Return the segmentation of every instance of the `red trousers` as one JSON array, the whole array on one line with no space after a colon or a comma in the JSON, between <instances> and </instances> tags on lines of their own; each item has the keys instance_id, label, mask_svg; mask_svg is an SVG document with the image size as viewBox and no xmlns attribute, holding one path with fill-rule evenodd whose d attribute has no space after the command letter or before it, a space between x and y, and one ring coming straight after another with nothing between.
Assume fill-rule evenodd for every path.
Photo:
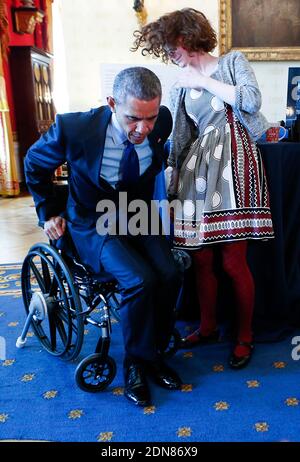
<instances>
[{"instance_id":1,"label":"red trousers","mask_svg":"<svg viewBox=\"0 0 300 462\"><path fill-rule=\"evenodd\" d=\"M247 263L247 241L239 241L235 242L218 244L204 247L203 249L192 253L195 268L197 291L199 302L201 309L201 322L200 331L202 335L208 335L216 329L216 305L218 285L218 281L214 271L214 257L217 249L221 252L222 264L224 270L232 281L236 302L237 309L238 341L251 342L252 338L252 322L254 303L254 293L255 291L253 278Z\"/></svg>"}]
</instances>

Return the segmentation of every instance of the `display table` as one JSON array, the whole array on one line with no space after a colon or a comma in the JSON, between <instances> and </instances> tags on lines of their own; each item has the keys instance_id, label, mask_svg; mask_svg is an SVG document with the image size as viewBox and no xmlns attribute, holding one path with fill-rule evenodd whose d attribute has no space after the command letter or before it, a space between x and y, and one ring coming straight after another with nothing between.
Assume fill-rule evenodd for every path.
<instances>
[{"instance_id":1,"label":"display table","mask_svg":"<svg viewBox=\"0 0 300 462\"><path fill-rule=\"evenodd\" d=\"M263 158L270 194L270 201L275 235L275 239L265 242L254 242L249 245L249 260L256 283L256 298L255 315L257 320L262 318L267 324L276 323L295 323L300 325L300 143L281 142L283 143L264 143L258 145Z\"/></svg>"},{"instance_id":2,"label":"display table","mask_svg":"<svg viewBox=\"0 0 300 462\"><path fill-rule=\"evenodd\" d=\"M262 155L269 187L271 208L275 234L275 238L268 241L255 240L249 241L248 254L249 263L254 277L256 290L255 297L254 327L256 332L262 332L256 336L264 341L276 340L285 335L287 326L294 325L300 326L300 143L278 142L280 143L263 143L258 145ZM199 317L199 311L195 289L193 269L187 271L184 283L184 290L179 309L179 317L186 319L195 319ZM230 290L230 281L222 273L218 302L218 318L221 322L227 319L230 311L233 315L234 302L233 294ZM220 263L218 270L222 272ZM235 314L231 317L235 320Z\"/></svg>"}]
</instances>

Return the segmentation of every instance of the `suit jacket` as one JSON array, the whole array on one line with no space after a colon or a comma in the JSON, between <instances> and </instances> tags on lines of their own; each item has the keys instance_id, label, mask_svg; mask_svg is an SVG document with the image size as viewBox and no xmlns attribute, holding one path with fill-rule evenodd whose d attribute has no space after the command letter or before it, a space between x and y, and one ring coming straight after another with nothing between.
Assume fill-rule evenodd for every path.
<instances>
[{"instance_id":1,"label":"suit jacket","mask_svg":"<svg viewBox=\"0 0 300 462\"><path fill-rule=\"evenodd\" d=\"M29 149L25 159L25 173L27 186L33 197L40 223L41 224L53 216L62 214L62 208L55 195L52 180L53 173L57 167L67 162L69 175L68 182L69 191L66 209L64 215L68 222L68 228L82 262L90 266L94 272L99 272L101 267L100 262L101 250L106 237L98 234L96 230L96 222L99 215L96 211L97 202L104 199L111 199L117 206L118 192L107 183L100 175L107 127L112 115L108 105L85 112L57 115L55 124ZM153 152L152 164L148 168L140 177L134 188L129 195L129 199L142 199L149 202L153 196L155 177L161 171L164 160L164 145L172 129L172 119L169 110L162 106L157 120L153 130L148 137L150 146Z\"/></svg>"}]
</instances>

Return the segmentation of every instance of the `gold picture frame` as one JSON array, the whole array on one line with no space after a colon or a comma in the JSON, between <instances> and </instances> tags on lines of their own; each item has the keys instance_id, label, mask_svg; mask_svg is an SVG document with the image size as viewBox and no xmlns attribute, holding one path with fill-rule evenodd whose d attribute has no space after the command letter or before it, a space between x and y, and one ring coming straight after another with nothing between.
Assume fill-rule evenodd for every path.
<instances>
[{"instance_id":1,"label":"gold picture frame","mask_svg":"<svg viewBox=\"0 0 300 462\"><path fill-rule=\"evenodd\" d=\"M233 50L239 50L244 53L248 60L253 61L293 61L300 60L300 0L219 0L219 17L220 21L219 40L220 55Z\"/></svg>"}]
</instances>

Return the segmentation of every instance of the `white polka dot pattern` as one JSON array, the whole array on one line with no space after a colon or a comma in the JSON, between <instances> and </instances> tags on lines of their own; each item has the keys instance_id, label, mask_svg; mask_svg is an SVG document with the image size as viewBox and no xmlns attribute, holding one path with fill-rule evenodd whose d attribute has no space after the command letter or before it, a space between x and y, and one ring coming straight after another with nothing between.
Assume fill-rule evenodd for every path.
<instances>
[{"instance_id":1,"label":"white polka dot pattern","mask_svg":"<svg viewBox=\"0 0 300 462\"><path fill-rule=\"evenodd\" d=\"M223 110L224 110L224 102L221 100L216 96L214 96L211 100L211 106L215 112L219 112Z\"/></svg>"},{"instance_id":2,"label":"white polka dot pattern","mask_svg":"<svg viewBox=\"0 0 300 462\"><path fill-rule=\"evenodd\" d=\"M191 99L195 100L196 99L200 98L202 96L203 92L203 90L197 91L199 90L191 89L190 91L190 95Z\"/></svg>"},{"instance_id":3,"label":"white polka dot pattern","mask_svg":"<svg viewBox=\"0 0 300 462\"><path fill-rule=\"evenodd\" d=\"M208 136L206 135L208 134L204 135L202 140L201 143L201 147L204 148L207 142Z\"/></svg>"},{"instance_id":4,"label":"white polka dot pattern","mask_svg":"<svg viewBox=\"0 0 300 462\"><path fill-rule=\"evenodd\" d=\"M204 193L206 191L207 183L206 179L203 177L198 177L196 180L196 188L197 192L202 193Z\"/></svg>"},{"instance_id":5,"label":"white polka dot pattern","mask_svg":"<svg viewBox=\"0 0 300 462\"><path fill-rule=\"evenodd\" d=\"M219 207L222 201L222 197L220 193L216 191L216 192L213 193L212 198L212 207L215 208Z\"/></svg>"},{"instance_id":6,"label":"white polka dot pattern","mask_svg":"<svg viewBox=\"0 0 300 462\"><path fill-rule=\"evenodd\" d=\"M217 145L213 154L213 156L216 160L220 160L222 156L223 146L224 145L220 144L218 145Z\"/></svg>"},{"instance_id":7,"label":"white polka dot pattern","mask_svg":"<svg viewBox=\"0 0 300 462\"><path fill-rule=\"evenodd\" d=\"M189 217L187 218L192 218L195 212L195 206L193 201L191 200L186 200L184 201L183 210L184 216Z\"/></svg>"},{"instance_id":8,"label":"white polka dot pattern","mask_svg":"<svg viewBox=\"0 0 300 462\"><path fill-rule=\"evenodd\" d=\"M203 133L205 135L209 133L210 132L215 129L215 126L213 125L208 125Z\"/></svg>"},{"instance_id":9,"label":"white polka dot pattern","mask_svg":"<svg viewBox=\"0 0 300 462\"><path fill-rule=\"evenodd\" d=\"M231 170L229 162L224 168L222 174L222 176L223 180L228 181L230 181L231 177Z\"/></svg>"},{"instance_id":10,"label":"white polka dot pattern","mask_svg":"<svg viewBox=\"0 0 300 462\"><path fill-rule=\"evenodd\" d=\"M195 169L196 159L197 161L197 156L195 155L193 155L187 164L186 167L189 170L193 170Z\"/></svg>"},{"instance_id":11,"label":"white polka dot pattern","mask_svg":"<svg viewBox=\"0 0 300 462\"><path fill-rule=\"evenodd\" d=\"M206 159L206 163L208 166L210 159L210 152L209 150L206 154L205 159Z\"/></svg>"}]
</instances>

